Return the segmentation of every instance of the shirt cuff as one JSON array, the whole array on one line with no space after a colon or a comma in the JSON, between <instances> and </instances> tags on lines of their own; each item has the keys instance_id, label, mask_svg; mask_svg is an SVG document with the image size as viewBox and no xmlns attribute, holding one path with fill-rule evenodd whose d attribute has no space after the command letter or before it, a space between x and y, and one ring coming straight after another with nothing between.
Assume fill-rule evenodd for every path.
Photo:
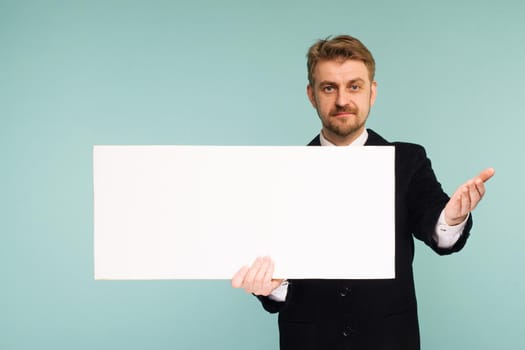
<instances>
[{"instance_id":1,"label":"shirt cuff","mask_svg":"<svg viewBox=\"0 0 525 350\"><path fill-rule=\"evenodd\" d=\"M280 286L273 290L271 294L267 295L269 299L277 302L283 302L286 300L286 296L287 296L289 282L287 280L283 280L283 281Z\"/></svg>"},{"instance_id":2,"label":"shirt cuff","mask_svg":"<svg viewBox=\"0 0 525 350\"><path fill-rule=\"evenodd\" d=\"M466 218L463 222L457 225L451 226L447 224L445 219L444 210L443 210L440 215L437 223L435 228L435 232L433 238L437 244L438 248L450 248L458 241L461 236L466 225L466 223L470 215L470 212Z\"/></svg>"}]
</instances>

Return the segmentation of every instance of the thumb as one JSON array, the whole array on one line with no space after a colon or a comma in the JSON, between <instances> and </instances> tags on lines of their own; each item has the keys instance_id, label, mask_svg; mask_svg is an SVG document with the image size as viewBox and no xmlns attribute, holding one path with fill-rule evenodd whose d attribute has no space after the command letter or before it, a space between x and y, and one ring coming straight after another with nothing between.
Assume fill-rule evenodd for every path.
<instances>
[{"instance_id":1,"label":"thumb","mask_svg":"<svg viewBox=\"0 0 525 350\"><path fill-rule=\"evenodd\" d=\"M280 286L284 280L285 279L272 279L271 282L272 286L272 290Z\"/></svg>"}]
</instances>

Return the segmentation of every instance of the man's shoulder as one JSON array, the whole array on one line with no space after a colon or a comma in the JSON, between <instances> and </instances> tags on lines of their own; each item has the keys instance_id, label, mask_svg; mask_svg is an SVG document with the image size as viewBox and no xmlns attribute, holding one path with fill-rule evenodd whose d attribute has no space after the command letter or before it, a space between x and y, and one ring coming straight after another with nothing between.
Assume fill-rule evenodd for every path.
<instances>
[{"instance_id":1,"label":"man's shoulder","mask_svg":"<svg viewBox=\"0 0 525 350\"><path fill-rule=\"evenodd\" d=\"M314 137L315 138L311 140L307 145L308 146L321 146L320 137L319 133L318 135Z\"/></svg>"},{"instance_id":2,"label":"man's shoulder","mask_svg":"<svg viewBox=\"0 0 525 350\"><path fill-rule=\"evenodd\" d=\"M369 137L365 145L390 145L400 149L401 150L424 150L424 147L422 145L410 142L402 141L389 141L371 129L367 129Z\"/></svg>"},{"instance_id":3,"label":"man's shoulder","mask_svg":"<svg viewBox=\"0 0 525 350\"><path fill-rule=\"evenodd\" d=\"M427 158L425 149L422 145L410 142L400 141L388 141L374 131L368 128L369 137L365 145L376 146L395 146L396 159L401 162L418 162L423 160Z\"/></svg>"},{"instance_id":4,"label":"man's shoulder","mask_svg":"<svg viewBox=\"0 0 525 350\"><path fill-rule=\"evenodd\" d=\"M395 146L397 151L412 152L421 152L425 153L425 149L422 145L414 143L408 142L396 141L391 143L394 147Z\"/></svg>"}]
</instances>

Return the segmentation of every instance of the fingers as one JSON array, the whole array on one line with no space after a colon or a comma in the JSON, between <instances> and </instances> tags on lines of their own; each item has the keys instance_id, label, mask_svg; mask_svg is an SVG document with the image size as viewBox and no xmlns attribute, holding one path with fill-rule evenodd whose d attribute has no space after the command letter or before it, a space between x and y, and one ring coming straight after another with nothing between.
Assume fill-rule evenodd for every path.
<instances>
[{"instance_id":1,"label":"fingers","mask_svg":"<svg viewBox=\"0 0 525 350\"><path fill-rule=\"evenodd\" d=\"M247 266L243 266L233 277L231 283L233 288L241 288L245 277L249 269L249 267Z\"/></svg>"},{"instance_id":2,"label":"fingers","mask_svg":"<svg viewBox=\"0 0 525 350\"><path fill-rule=\"evenodd\" d=\"M471 211L474 209L483 197L486 191L484 183L490 179L495 173L495 170L492 168L487 168L481 172L478 176L468 181L461 187L465 188L461 190L461 194L462 202L461 206L463 210Z\"/></svg>"},{"instance_id":3,"label":"fingers","mask_svg":"<svg viewBox=\"0 0 525 350\"><path fill-rule=\"evenodd\" d=\"M445 208L445 215L447 223L451 225L455 225L461 223L472 210L474 210L483 197L486 191L484 183L490 179L495 174L495 170L492 168L487 168L474 178L469 180L464 184L458 188Z\"/></svg>"},{"instance_id":4,"label":"fingers","mask_svg":"<svg viewBox=\"0 0 525 350\"><path fill-rule=\"evenodd\" d=\"M459 188L454 195L457 205L457 216L463 216L467 214L474 209L481 199L485 193L485 189L482 181L478 179L479 180L470 180Z\"/></svg>"},{"instance_id":5,"label":"fingers","mask_svg":"<svg viewBox=\"0 0 525 350\"><path fill-rule=\"evenodd\" d=\"M258 294L264 294L266 289L266 285L271 279L271 275L269 279L265 280L265 277L269 269L270 262L269 258L261 258L257 259L259 262L257 266L257 270L254 275L253 279L247 281L251 283L251 288L246 292L255 292Z\"/></svg>"},{"instance_id":6,"label":"fingers","mask_svg":"<svg viewBox=\"0 0 525 350\"><path fill-rule=\"evenodd\" d=\"M469 211L474 210L485 194L486 190L485 186L485 182L489 180L495 173L495 170L492 168L488 168L481 172L477 177L473 179L468 181L467 184L469 191L470 203L469 207Z\"/></svg>"},{"instance_id":7,"label":"fingers","mask_svg":"<svg viewBox=\"0 0 525 350\"><path fill-rule=\"evenodd\" d=\"M270 294L273 289L272 284L272 279L274 271L274 264L272 260L268 258L268 265L262 276L262 281L263 281L267 282L261 285L261 290L263 294Z\"/></svg>"},{"instance_id":8,"label":"fingers","mask_svg":"<svg viewBox=\"0 0 525 350\"><path fill-rule=\"evenodd\" d=\"M263 264L263 259L265 258L258 257L254 262L245 277L243 283L243 288L248 292L253 292L257 290L258 292L259 288L259 284L261 283L260 278L261 277L257 278L258 274Z\"/></svg>"},{"instance_id":9,"label":"fingers","mask_svg":"<svg viewBox=\"0 0 525 350\"><path fill-rule=\"evenodd\" d=\"M485 182L489 180L495 173L495 169L493 168L488 168L484 170L477 176L483 181L481 182Z\"/></svg>"},{"instance_id":10,"label":"fingers","mask_svg":"<svg viewBox=\"0 0 525 350\"><path fill-rule=\"evenodd\" d=\"M281 285L283 281L283 279L274 279L272 278L275 270L275 266L274 262L270 259L271 264L269 269L266 275L265 280L270 281L270 283L267 283L266 286L265 294L263 295L268 295L272 293L275 289Z\"/></svg>"},{"instance_id":11,"label":"fingers","mask_svg":"<svg viewBox=\"0 0 525 350\"><path fill-rule=\"evenodd\" d=\"M469 194L471 192L469 187L467 183L467 185L465 188L461 190L460 199L460 212L461 216L465 215L469 211L471 202Z\"/></svg>"},{"instance_id":12,"label":"fingers","mask_svg":"<svg viewBox=\"0 0 525 350\"><path fill-rule=\"evenodd\" d=\"M258 257L250 267L245 266L236 273L232 279L232 286L235 288L243 288L248 293L252 293L256 295L262 295L267 296L276 288L280 285L282 280L276 280L272 279L274 271L274 262L268 257Z\"/></svg>"},{"instance_id":13,"label":"fingers","mask_svg":"<svg viewBox=\"0 0 525 350\"><path fill-rule=\"evenodd\" d=\"M467 197L465 208L470 211L474 209L474 208L481 199L484 193L484 189L483 182L475 180L469 180L467 183L468 192L466 196L463 197Z\"/></svg>"}]
</instances>

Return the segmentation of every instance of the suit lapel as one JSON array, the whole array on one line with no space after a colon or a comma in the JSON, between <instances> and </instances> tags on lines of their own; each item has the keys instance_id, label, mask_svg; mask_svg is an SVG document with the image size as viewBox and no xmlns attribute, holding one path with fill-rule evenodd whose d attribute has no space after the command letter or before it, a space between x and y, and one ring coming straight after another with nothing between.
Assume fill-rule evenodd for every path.
<instances>
[{"instance_id":1,"label":"suit lapel","mask_svg":"<svg viewBox=\"0 0 525 350\"><path fill-rule=\"evenodd\" d=\"M378 134L372 130L371 129L367 129L368 133L368 138L366 142L365 141L365 146L378 146L391 145L391 143L390 143Z\"/></svg>"}]
</instances>

